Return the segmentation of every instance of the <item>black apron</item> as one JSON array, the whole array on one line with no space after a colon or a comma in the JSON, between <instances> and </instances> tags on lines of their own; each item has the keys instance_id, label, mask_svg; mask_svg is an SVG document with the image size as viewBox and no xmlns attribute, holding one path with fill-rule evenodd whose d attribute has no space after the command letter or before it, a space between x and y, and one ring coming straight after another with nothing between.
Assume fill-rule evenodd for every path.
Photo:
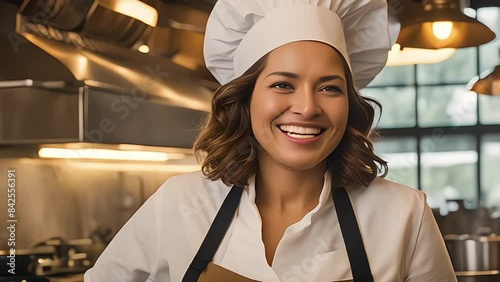
<instances>
[{"instance_id":1,"label":"black apron","mask_svg":"<svg viewBox=\"0 0 500 282\"><path fill-rule=\"evenodd\" d=\"M353 277L353 282L373 282L371 271L357 222L350 200L346 191L343 187L333 188L333 200L342 234L346 247ZM218 248L234 216L244 189L234 185L226 197L213 222L202 244L185 274L182 282L197 282L200 276L212 259Z\"/></svg>"}]
</instances>

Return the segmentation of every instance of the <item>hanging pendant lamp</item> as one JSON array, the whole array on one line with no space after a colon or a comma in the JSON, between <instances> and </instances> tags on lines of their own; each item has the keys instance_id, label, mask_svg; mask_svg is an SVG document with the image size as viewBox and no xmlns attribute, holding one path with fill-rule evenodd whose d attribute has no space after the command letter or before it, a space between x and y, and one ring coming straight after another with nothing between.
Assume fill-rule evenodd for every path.
<instances>
[{"instance_id":1,"label":"hanging pendant lamp","mask_svg":"<svg viewBox=\"0 0 500 282\"><path fill-rule=\"evenodd\" d=\"M467 89L476 93L479 94L498 96L500 96L500 65L497 66L480 74L480 76L475 76L469 81L467 85ZM499 54L500 56L500 49Z\"/></svg>"},{"instance_id":2,"label":"hanging pendant lamp","mask_svg":"<svg viewBox=\"0 0 500 282\"><path fill-rule=\"evenodd\" d=\"M467 88L471 91L475 92L478 94L483 94L496 96L500 96L500 66L496 66L493 70L488 71L480 76L483 78L476 77L471 80L468 84Z\"/></svg>"},{"instance_id":3,"label":"hanging pendant lamp","mask_svg":"<svg viewBox=\"0 0 500 282\"><path fill-rule=\"evenodd\" d=\"M428 49L453 48L462 48L481 45L487 43L495 38L495 33L485 25L477 20L462 13L458 0L423 0L423 11L416 16L405 19L401 19L402 28L397 41L402 47L423 48Z\"/></svg>"}]
</instances>

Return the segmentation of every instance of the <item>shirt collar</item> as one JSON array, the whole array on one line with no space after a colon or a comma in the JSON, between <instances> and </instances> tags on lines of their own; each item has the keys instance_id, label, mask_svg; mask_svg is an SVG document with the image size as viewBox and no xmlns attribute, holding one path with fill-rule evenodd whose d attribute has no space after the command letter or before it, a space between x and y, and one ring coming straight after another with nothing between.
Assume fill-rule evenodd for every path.
<instances>
[{"instance_id":1,"label":"shirt collar","mask_svg":"<svg viewBox=\"0 0 500 282\"><path fill-rule=\"evenodd\" d=\"M328 203L330 198L331 192L331 182L332 184L331 174L329 170L327 170L324 175L324 181L321 193L319 198L319 202L317 206L307 214L305 216L300 222L306 225L310 225L312 216L317 213L320 209ZM255 175L253 175L248 179L248 184L245 188L245 192L248 194L248 199L251 203L255 205L255 199L256 195L255 188Z\"/></svg>"}]
</instances>

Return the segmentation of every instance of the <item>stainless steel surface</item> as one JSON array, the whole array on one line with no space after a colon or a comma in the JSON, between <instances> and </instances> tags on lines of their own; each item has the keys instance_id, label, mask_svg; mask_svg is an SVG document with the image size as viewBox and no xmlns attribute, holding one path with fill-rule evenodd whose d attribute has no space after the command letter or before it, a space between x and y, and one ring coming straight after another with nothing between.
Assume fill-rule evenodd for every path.
<instances>
[{"instance_id":1,"label":"stainless steel surface","mask_svg":"<svg viewBox=\"0 0 500 282\"><path fill-rule=\"evenodd\" d=\"M57 0L49 1L25 0L20 9L20 13L34 22L52 26L64 30L73 30L80 27L84 22L89 12L94 9L97 4L95 0Z\"/></svg>"},{"instance_id":2,"label":"stainless steel surface","mask_svg":"<svg viewBox=\"0 0 500 282\"><path fill-rule=\"evenodd\" d=\"M60 31L75 31L87 37L91 38L102 39L126 46L131 46L139 40L144 33L148 31L148 25L137 19L114 10L118 5L119 0L108 0L104 1L86 0L57 0L51 1L25 0L19 11L22 16L30 22L36 24L57 29L54 34L60 33Z\"/></svg>"},{"instance_id":3,"label":"stainless steel surface","mask_svg":"<svg viewBox=\"0 0 500 282\"><path fill-rule=\"evenodd\" d=\"M173 105L205 111L209 111L212 93L204 84L196 73L178 65L166 58L145 55L137 51L123 48L102 42L95 42L89 43L95 51L80 49L65 43L45 38L35 34L25 33L25 41L17 51L11 47L8 41L0 42L0 47L6 51L0 53L0 59L6 63L0 66L0 72L5 76L5 80L18 80L31 79L37 81L62 81L93 81L109 85L114 85L132 94L146 95L160 98ZM35 61L43 62L44 68L29 67ZM18 52L23 56L17 56Z\"/></svg>"},{"instance_id":4,"label":"stainless steel surface","mask_svg":"<svg viewBox=\"0 0 500 282\"><path fill-rule=\"evenodd\" d=\"M198 27L198 26L186 23L179 22L171 19L166 18L165 20L165 24L169 27L182 30L195 32L200 33L204 33L205 31L205 29L201 27Z\"/></svg>"},{"instance_id":5,"label":"stainless steel surface","mask_svg":"<svg viewBox=\"0 0 500 282\"><path fill-rule=\"evenodd\" d=\"M456 277L457 275L458 282L496 282L500 281L500 275L499 273L494 271L489 271L491 272L456 272Z\"/></svg>"},{"instance_id":6,"label":"stainless steel surface","mask_svg":"<svg viewBox=\"0 0 500 282\"><path fill-rule=\"evenodd\" d=\"M110 6L115 6L114 2L118 2L121 0L108 0L104 1L97 1L93 8L87 16L84 24L79 33L87 37L110 41L111 41L124 46L131 46L139 40L143 34L150 31L150 27L146 24L134 18L122 14L111 9ZM102 2L111 2L105 6L101 5Z\"/></svg>"},{"instance_id":7,"label":"stainless steel surface","mask_svg":"<svg viewBox=\"0 0 500 282\"><path fill-rule=\"evenodd\" d=\"M81 142L113 144L132 144L186 148L192 147L198 127L210 109L214 85L209 79L201 77L197 67L190 69L180 65L190 65L190 52L200 52L200 48L185 52L172 50L172 58L151 54L142 54L134 48L126 48L109 39L118 34L108 20L118 20L116 15L106 16L109 11L104 11L100 18L94 17L100 8L89 1L77 5L87 5L88 14L76 30L68 32L80 24L67 22L68 18L60 13L77 13L73 1L52 1L37 7L38 1L26 0L17 17L11 14L16 10L9 9L9 18L0 33L0 49L0 145ZM196 13L191 11L184 16L171 19L171 23L182 22L177 28L185 28L196 31L177 31L187 36L182 46L188 46L187 41L201 43L203 36L200 32L198 22L195 26L190 20ZM146 30L129 31L117 36L126 40L147 34ZM34 18L41 10L47 14L48 22L38 23ZM98 36L89 36L88 32L92 30L102 35L103 40L95 40ZM0 2L0 9L9 4Z\"/></svg>"},{"instance_id":8,"label":"stainless steel surface","mask_svg":"<svg viewBox=\"0 0 500 282\"><path fill-rule=\"evenodd\" d=\"M103 162L98 165L94 162L85 162L73 159L42 159L22 157L10 158L5 158L5 152L10 151L8 146L0 146L0 171L6 171L13 168L17 171L20 186L16 193L16 216L20 219L17 223L16 230L16 250L31 249L41 241L54 237L64 237L70 242L75 239L90 238L96 243L101 242L96 246L92 246L92 251L85 247L90 259L96 257L103 244L107 244L116 233L144 202L151 195L170 177L184 171L164 165L150 165L140 164L133 168L127 168L127 164ZM9 234L7 228L1 228L0 233L0 250L9 250L8 242ZM0 189L0 199L7 199L7 189ZM0 221L6 223L8 214L0 212ZM7 208L5 200L0 206ZM16 150L24 146L15 146Z\"/></svg>"},{"instance_id":9,"label":"stainless steel surface","mask_svg":"<svg viewBox=\"0 0 500 282\"><path fill-rule=\"evenodd\" d=\"M485 271L498 271L500 268L500 236L492 235L488 236L472 235L465 234L463 235L445 235L444 237L455 271L474 271L478 272Z\"/></svg>"},{"instance_id":10,"label":"stainless steel surface","mask_svg":"<svg viewBox=\"0 0 500 282\"><path fill-rule=\"evenodd\" d=\"M493 271L457 271L454 273L458 276L483 276L492 275L496 275L500 274L500 271L496 270L491 270Z\"/></svg>"},{"instance_id":11,"label":"stainless steel surface","mask_svg":"<svg viewBox=\"0 0 500 282\"><path fill-rule=\"evenodd\" d=\"M144 92L148 95L164 99L173 105L206 111L210 110L212 90L207 88L204 81L213 79L204 66L202 49L204 24L208 14L191 9L179 7L173 9L165 20L169 22L183 23L176 28L188 28L195 31L189 31L172 28L157 28L153 30L133 31L115 30L115 26L109 22L114 16L93 17L91 11L80 31L72 32L33 22L27 17L15 16L15 10L9 5L0 1L0 9L5 9L6 19L0 32L0 55L0 80L20 80L29 79L37 81L90 81L95 81L109 85L115 85L130 92ZM151 45L151 54L142 54L133 47L129 48L117 45L113 38L117 36L126 40L133 38L138 34L150 38L146 43ZM165 5L159 5L158 9L164 14L168 11ZM100 33L97 40L89 33ZM33 67L35 62L37 66L44 67Z\"/></svg>"},{"instance_id":12,"label":"stainless steel surface","mask_svg":"<svg viewBox=\"0 0 500 282\"><path fill-rule=\"evenodd\" d=\"M17 83L11 82L3 82L10 87L2 88L0 82L0 144L26 144L82 142L114 144L135 144L155 146L183 148L191 148L196 136L198 126L206 116L206 112L183 107L174 106L163 100L155 100L140 94L133 95L116 92L116 88L105 88L105 85L63 87L59 89L55 88L45 88L35 82L28 83L39 87L11 87ZM52 85L59 85L55 81Z\"/></svg>"},{"instance_id":13,"label":"stainless steel surface","mask_svg":"<svg viewBox=\"0 0 500 282\"><path fill-rule=\"evenodd\" d=\"M0 136L0 170L15 168L23 188L17 190L16 214L20 219L16 228L16 246L19 250L32 248L39 241L54 237L65 237L72 246L75 238L92 238L93 244L76 247L65 256L39 260L38 274L81 271L94 262L110 240L152 193L171 176L185 171L196 164L191 149L198 126L210 110L213 90L216 86L202 64L202 46L204 22L190 21L189 17L199 19L194 11L187 16L167 19L168 26L156 29L158 38L162 38L162 32L170 33L167 42L157 42L158 50L152 46L149 55L137 51L138 45L146 42L153 32L151 27L134 26L134 22L101 7L78 10L86 17L67 17L61 13L66 9L76 16L71 5L89 3L95 1L27 1L35 5L40 2L51 20L46 22L33 20L36 8L29 13L27 6L22 8L24 16L17 14L17 8L0 0ZM173 152L187 154L185 159L151 164L144 162L115 162L100 160L62 159L43 159L36 156L41 143L47 146L103 147L117 149L131 148L130 144L171 147ZM8 230L0 230L0 250L8 249ZM82 276L68 275L64 277L51 277L51 281L84 281ZM164 12L166 4L160 1L143 1L163 6ZM0 199L5 198L7 190L3 189L0 193ZM2 213L0 219L5 223L7 214ZM160 51L162 46L167 46L165 54ZM132 146L146 151L146 146Z\"/></svg>"}]
</instances>

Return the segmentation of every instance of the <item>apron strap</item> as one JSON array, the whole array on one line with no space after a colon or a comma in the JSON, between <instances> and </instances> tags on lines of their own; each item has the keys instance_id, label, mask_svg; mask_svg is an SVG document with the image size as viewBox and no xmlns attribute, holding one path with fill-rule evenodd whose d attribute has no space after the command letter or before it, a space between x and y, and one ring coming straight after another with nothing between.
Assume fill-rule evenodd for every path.
<instances>
[{"instance_id":1,"label":"apron strap","mask_svg":"<svg viewBox=\"0 0 500 282\"><path fill-rule=\"evenodd\" d=\"M237 186L233 186L224 201L206 235L204 240L184 276L182 282L197 282L200 275L206 268L208 264L212 259L225 235L230 224L233 218L240 201L243 190L243 188Z\"/></svg>"},{"instance_id":2,"label":"apron strap","mask_svg":"<svg viewBox=\"0 0 500 282\"><path fill-rule=\"evenodd\" d=\"M358 225L351 202L345 188L341 187L333 189L333 200L342 234L346 247L353 277L354 282L373 282L373 279L369 264ZM237 209L244 188L233 186L226 197L197 253L186 272L182 282L197 282L201 274L206 268L208 264L212 259L220 244L224 237Z\"/></svg>"},{"instance_id":3,"label":"apron strap","mask_svg":"<svg viewBox=\"0 0 500 282\"><path fill-rule=\"evenodd\" d=\"M348 195L344 187L335 187L333 190L333 200L342 234L347 251L354 282L373 282L373 279L369 264L356 218L353 208Z\"/></svg>"}]
</instances>

